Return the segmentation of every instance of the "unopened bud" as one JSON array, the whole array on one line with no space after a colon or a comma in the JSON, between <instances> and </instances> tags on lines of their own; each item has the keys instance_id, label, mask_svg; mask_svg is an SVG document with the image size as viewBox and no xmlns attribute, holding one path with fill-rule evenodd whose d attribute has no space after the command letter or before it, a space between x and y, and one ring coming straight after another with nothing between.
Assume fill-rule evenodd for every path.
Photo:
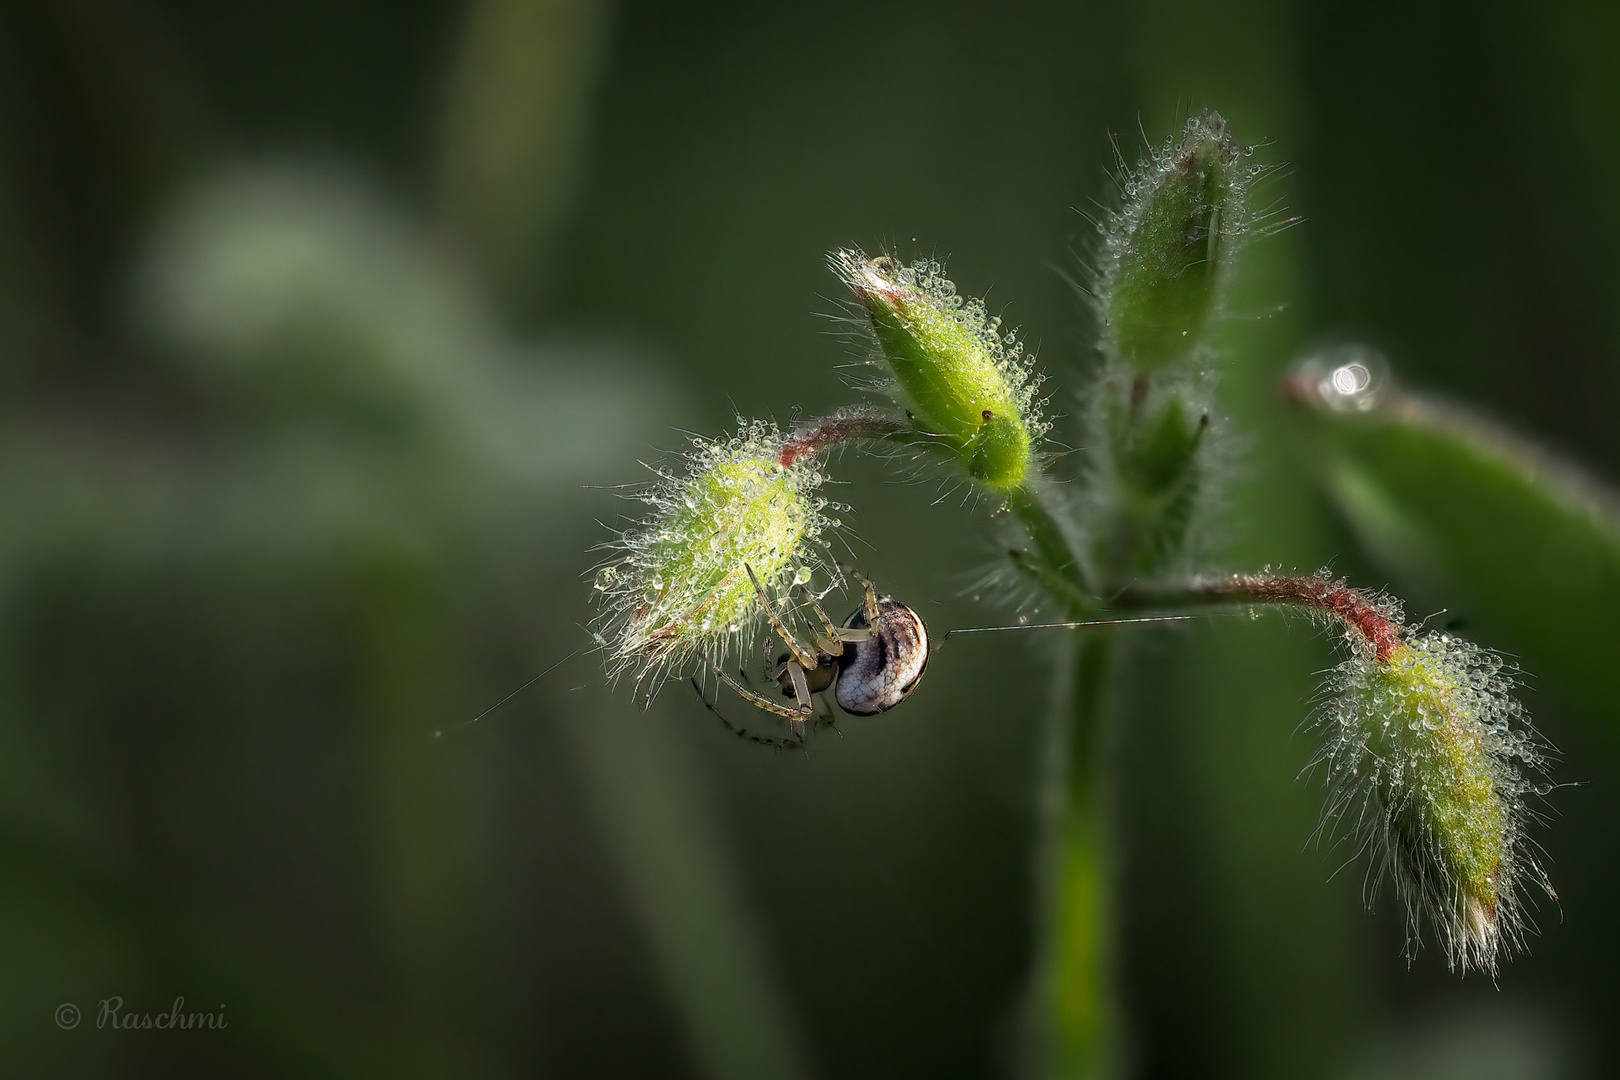
<instances>
[{"instance_id":1,"label":"unopened bud","mask_svg":"<svg viewBox=\"0 0 1620 1080\"><path fill-rule=\"evenodd\" d=\"M974 479L993 489L1009 492L1024 485L1034 462L1034 451L1046 429L1035 395L1039 383L1013 334L1000 332L1000 320L988 316L981 301L962 299L937 262L923 260L904 267L888 257L868 258L856 250L832 255L832 264L864 305L882 362L891 376L891 389L906 408L919 431L947 450Z\"/></svg>"},{"instance_id":2,"label":"unopened bud","mask_svg":"<svg viewBox=\"0 0 1620 1080\"><path fill-rule=\"evenodd\" d=\"M1262 170L1245 160L1253 151L1233 141L1220 114L1208 112L1188 120L1179 142L1168 142L1122 178L1124 204L1104 222L1094 293L1102 324L1102 344L1106 353L1141 371L1159 369L1187 357L1202 341L1220 306L1235 252L1250 225L1247 192Z\"/></svg>"},{"instance_id":3,"label":"unopened bud","mask_svg":"<svg viewBox=\"0 0 1620 1080\"><path fill-rule=\"evenodd\" d=\"M600 631L606 644L608 666L616 674L629 672L652 693L662 675L695 659L717 662L730 646L752 634L765 617L750 572L774 596L818 573L837 575L820 541L824 531L839 524L825 514L827 503L816 494L824 479L813 452L784 458L784 438L773 425L755 421L729 440L696 440L680 471L665 472L641 498L653 509L649 519L625 532L615 545L623 554L600 568L594 581L603 610Z\"/></svg>"},{"instance_id":4,"label":"unopened bud","mask_svg":"<svg viewBox=\"0 0 1620 1080\"><path fill-rule=\"evenodd\" d=\"M1111 572L1121 576L1158 573L1181 558L1197 532L1196 523L1208 503L1208 468L1199 452L1210 424L1207 412L1194 412L1182 396L1171 394L1145 408L1139 423L1124 425L1114 434L1115 469L1114 502L1099 506L1094 531L1099 543L1098 555Z\"/></svg>"},{"instance_id":5,"label":"unopened bud","mask_svg":"<svg viewBox=\"0 0 1620 1080\"><path fill-rule=\"evenodd\" d=\"M1409 936L1414 946L1425 923L1435 931L1453 969L1495 972L1500 958L1522 944L1526 921L1521 893L1526 878L1552 894L1544 873L1532 856L1524 832L1529 815L1525 798L1542 790L1531 778L1545 771L1545 757L1496 655L1445 632L1401 639L1382 660L1369 650L1336 668L1322 717L1328 740L1324 754L1334 792L1328 816L1349 823L1358 841L1371 841L1376 870L1389 876L1408 915Z\"/></svg>"},{"instance_id":6,"label":"unopened bud","mask_svg":"<svg viewBox=\"0 0 1620 1080\"><path fill-rule=\"evenodd\" d=\"M1323 573L1300 578L1266 573L1202 581L1198 588L1206 597L1294 605L1341 625L1352 655L1331 673L1317 716L1325 741L1316 763L1326 764L1331 793L1323 829L1343 828L1356 851L1370 851L1374 885L1387 876L1406 912L1409 948L1415 951L1425 927L1434 929L1453 969L1496 972L1499 962L1522 945L1528 927L1526 885L1532 884L1556 899L1525 830L1533 815L1527 799L1544 794L1547 757L1499 657L1447 632L1414 633L1404 624L1399 604L1386 596L1361 592Z\"/></svg>"}]
</instances>

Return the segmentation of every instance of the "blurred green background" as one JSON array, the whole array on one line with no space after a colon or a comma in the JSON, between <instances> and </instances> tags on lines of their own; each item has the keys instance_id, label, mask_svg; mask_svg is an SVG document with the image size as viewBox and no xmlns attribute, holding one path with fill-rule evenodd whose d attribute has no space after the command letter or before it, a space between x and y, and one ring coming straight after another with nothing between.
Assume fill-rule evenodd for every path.
<instances>
[{"instance_id":1,"label":"blurred green background","mask_svg":"<svg viewBox=\"0 0 1620 1080\"><path fill-rule=\"evenodd\" d=\"M987 1076L1009 1071L1029 949L1036 748L1054 644L1010 635L953 645L906 708L784 756L730 738L678 684L642 713L581 654L477 725L461 723L547 664L587 644L588 572L647 462L742 415L789 419L848 401L827 250L848 244L947 255L956 281L1023 326L1071 417L1093 358L1089 314L1069 283L1094 233L1079 209L1109 197L1112 131L1129 159L1207 105L1289 170L1265 190L1305 223L1255 247L1226 354L1222 398L1243 438L1223 541L1227 566L1334 567L1519 658L1535 718L1561 752L1552 826L1537 833L1562 900L1499 982L1451 977L1433 948L1406 965L1397 910L1362 911L1362 866L1309 842L1323 793L1300 773L1315 749L1301 725L1333 643L1300 621L1211 619L1190 630L1135 633L1110 751L1124 855L1119 952L1132 1076L1583 1078L1615 1069L1620 725L1607 671L1614 577L1575 574L1557 553L1492 546L1512 507L1482 499L1381 534L1330 468L1361 453L1286 408L1276 388L1290 361L1315 344L1355 338L1385 351L1407 384L1468 401L1609 479L1620 477L1613 411L1620 398L1617 9L1611 4L1014 3L600 4L585 0L237 0L4 0L0 28L0 1056L14 1076ZM852 458L839 470L863 568L939 628L999 622L1009 611L968 587L992 553L988 517ZM224 1031L98 1029L102 999L136 1013L223 1012ZM1451 492L1445 461L1395 456L1385 471L1436 470L1412 499Z\"/></svg>"}]
</instances>

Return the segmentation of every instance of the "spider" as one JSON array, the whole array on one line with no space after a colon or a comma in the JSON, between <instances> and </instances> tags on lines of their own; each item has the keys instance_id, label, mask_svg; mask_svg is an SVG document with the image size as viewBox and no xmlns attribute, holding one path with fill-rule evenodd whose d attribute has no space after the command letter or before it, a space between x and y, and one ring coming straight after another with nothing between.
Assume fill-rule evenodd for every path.
<instances>
[{"instance_id":1,"label":"spider","mask_svg":"<svg viewBox=\"0 0 1620 1080\"><path fill-rule=\"evenodd\" d=\"M863 603L839 626L835 626L812 594L806 594L820 627L807 646L799 642L783 622L751 567L745 567L771 626L789 648L766 678L777 683L792 706L753 691L742 680L716 667L715 674L742 698L759 709L787 720L791 738L768 737L735 725L722 714L695 677L690 680L702 703L733 733L752 741L777 747L805 748L805 722L815 717L822 725L835 726L832 717L818 718L811 696L831 690L839 707L850 715L869 716L889 710L907 698L918 687L931 655L956 635L1035 631L1191 621L1191 614L1118 618L1110 617L1077 621L949 629L933 646L922 618L909 606L877 593L871 581L854 569L848 571L863 587ZM570 652L461 725L475 724L577 654ZM601 648L609 647L600 635L593 635ZM766 639L767 662L772 639Z\"/></svg>"},{"instance_id":2,"label":"spider","mask_svg":"<svg viewBox=\"0 0 1620 1080\"><path fill-rule=\"evenodd\" d=\"M765 735L733 723L722 714L695 677L690 680L702 703L728 730L747 740L779 748L805 749L807 720L817 719L820 724L836 728L832 717L818 718L812 695L831 691L838 707L851 716L872 716L897 706L917 688L926 670L931 651L929 634L921 617L912 608L888 596L880 596L869 579L854 569L847 571L863 586L863 603L839 626L835 626L812 594L807 602L819 625L808 646L800 642L782 620L751 567L745 567L772 628L789 650L765 676L778 684L787 703L754 691L741 679L716 666L713 673L739 696L762 711L787 720L789 738ZM959 628L948 631L932 649L937 652L955 635L1080 629L1192 621L1192 614L1099 618L1074 621ZM766 640L768 662L771 639Z\"/></svg>"},{"instance_id":3,"label":"spider","mask_svg":"<svg viewBox=\"0 0 1620 1080\"><path fill-rule=\"evenodd\" d=\"M780 686L785 703L754 691L737 677L717 667L715 673L732 691L755 707L786 720L792 737L780 738L758 734L730 722L707 697L695 677L692 682L705 706L730 730L741 737L771 746L803 748L805 740L805 722L817 714L811 696L830 691L839 708L850 715L871 716L895 707L917 688L928 664L929 640L925 623L912 608L887 596L879 596L871 581L857 571L850 571L863 588L863 603L841 625L836 627L813 595L809 597L809 607L819 624L808 645L801 643L782 620L750 566L746 568L772 628L788 650L768 677Z\"/></svg>"}]
</instances>

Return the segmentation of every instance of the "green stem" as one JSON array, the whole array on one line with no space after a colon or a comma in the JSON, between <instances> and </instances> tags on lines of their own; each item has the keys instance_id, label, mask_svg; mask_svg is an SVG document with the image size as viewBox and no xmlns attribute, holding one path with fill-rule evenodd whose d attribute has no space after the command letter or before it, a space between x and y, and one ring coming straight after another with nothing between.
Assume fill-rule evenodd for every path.
<instances>
[{"instance_id":1,"label":"green stem","mask_svg":"<svg viewBox=\"0 0 1620 1080\"><path fill-rule=\"evenodd\" d=\"M1042 747L1043 768L1036 869L1035 956L1030 989L1027 1076L1045 1078L1102 1078L1116 1074L1119 1060L1119 1020L1113 976L1113 847L1106 811L1107 795L1100 755L1114 645L1112 635L1097 634L1078 639L1060 661ZM1028 549L1011 552L1015 565L1076 618L1096 611L1097 599L1080 556L1085 543L1043 478L1038 478L1009 497L1009 507L1028 533Z\"/></svg>"},{"instance_id":2,"label":"green stem","mask_svg":"<svg viewBox=\"0 0 1620 1080\"><path fill-rule=\"evenodd\" d=\"M1033 984L1030 1076L1045 1078L1101 1078L1116 1075L1121 1057L1112 943L1115 939L1113 880L1115 857L1101 757L1114 646L1113 636L1099 633L1082 638L1060 676L1043 748L1042 842L1038 853L1037 938Z\"/></svg>"},{"instance_id":3,"label":"green stem","mask_svg":"<svg viewBox=\"0 0 1620 1080\"><path fill-rule=\"evenodd\" d=\"M1096 609L1095 593L1088 584L1088 575L1077 553L1084 550L1082 538L1066 525L1066 516L1052 510L1053 497L1048 483L1043 477L1037 477L1028 484L1019 488L1008 497L1008 507L1024 527L1030 541L1029 550L1009 552L1014 564L1063 605L1068 615L1076 617L1082 616Z\"/></svg>"}]
</instances>

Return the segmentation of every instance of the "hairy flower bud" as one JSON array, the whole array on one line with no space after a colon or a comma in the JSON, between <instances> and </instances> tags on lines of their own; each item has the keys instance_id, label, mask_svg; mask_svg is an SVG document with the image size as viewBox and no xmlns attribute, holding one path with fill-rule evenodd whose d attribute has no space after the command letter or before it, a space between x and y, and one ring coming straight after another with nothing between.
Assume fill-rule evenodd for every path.
<instances>
[{"instance_id":1,"label":"hairy flower bud","mask_svg":"<svg viewBox=\"0 0 1620 1080\"><path fill-rule=\"evenodd\" d=\"M1189 592L1206 598L1293 605L1340 624L1353 654L1331 673L1316 717L1325 741L1315 763L1326 764L1331 794L1322 825L1324 831L1343 827L1357 852L1368 850L1374 858L1368 900L1384 878L1390 879L1407 916L1409 950L1417 949L1424 926L1434 928L1453 970L1496 972L1499 962L1522 945L1527 926L1525 884L1532 883L1556 899L1546 875L1533 856L1525 827L1535 818L1526 801L1543 793L1547 758L1498 656L1449 633L1416 634L1404 625L1398 602L1350 588L1324 573L1300 577L1264 573L1198 581Z\"/></svg>"},{"instance_id":2,"label":"hairy flower bud","mask_svg":"<svg viewBox=\"0 0 1620 1080\"><path fill-rule=\"evenodd\" d=\"M749 570L773 596L820 573L837 576L821 542L824 533L839 523L825 514L828 504L816 494L824 478L814 453L783 455L784 437L772 424L755 421L728 440L695 440L682 472L660 472L658 481L639 497L653 509L648 520L624 532L613 546L623 553L600 568L594 582L603 611L600 628L610 669L617 675L628 672L651 693L662 676L698 657L715 663L728 647L752 634L764 617Z\"/></svg>"},{"instance_id":3,"label":"hairy flower bud","mask_svg":"<svg viewBox=\"0 0 1620 1080\"><path fill-rule=\"evenodd\" d=\"M1207 516L1213 487L1208 449L1209 412L1195 407L1181 386L1131 402L1105 382L1099 385L1102 436L1093 445L1093 469L1098 481L1092 490L1091 516L1097 566L1116 580L1157 576L1184 559L1197 541L1201 522Z\"/></svg>"},{"instance_id":4,"label":"hairy flower bud","mask_svg":"<svg viewBox=\"0 0 1620 1080\"><path fill-rule=\"evenodd\" d=\"M1024 485L1034 463L1034 452L1046 430L1035 395L1039 384L1013 334L1000 332L1000 319L989 316L980 300L963 300L938 263L925 259L904 267L886 256L870 259L858 251L842 251L831 256L832 265L864 305L882 362L892 377L892 390L906 407L918 429L949 451L974 479L993 489L1010 492Z\"/></svg>"},{"instance_id":5,"label":"hairy flower bud","mask_svg":"<svg viewBox=\"0 0 1620 1080\"><path fill-rule=\"evenodd\" d=\"M1159 369L1188 356L1199 345L1219 308L1235 251L1250 225L1247 192L1264 169L1243 161L1253 150L1232 140L1219 113L1207 112L1188 120L1179 142L1168 141L1133 170L1122 169L1123 205L1100 226L1103 236L1093 290L1102 328L1102 346L1107 354L1141 371Z\"/></svg>"},{"instance_id":6,"label":"hairy flower bud","mask_svg":"<svg viewBox=\"0 0 1620 1080\"><path fill-rule=\"evenodd\" d=\"M1544 873L1528 851L1526 797L1543 790L1530 778L1545 771L1545 757L1497 656L1451 634L1431 633L1399 640L1381 660L1376 649L1362 648L1333 672L1320 717L1327 743L1323 752L1333 793L1327 819L1348 824L1356 841L1371 847L1376 875L1389 877L1408 916L1409 941L1416 947L1424 923L1434 929L1453 969L1495 972L1500 957L1522 945L1525 924L1522 885L1526 878L1553 895Z\"/></svg>"}]
</instances>

